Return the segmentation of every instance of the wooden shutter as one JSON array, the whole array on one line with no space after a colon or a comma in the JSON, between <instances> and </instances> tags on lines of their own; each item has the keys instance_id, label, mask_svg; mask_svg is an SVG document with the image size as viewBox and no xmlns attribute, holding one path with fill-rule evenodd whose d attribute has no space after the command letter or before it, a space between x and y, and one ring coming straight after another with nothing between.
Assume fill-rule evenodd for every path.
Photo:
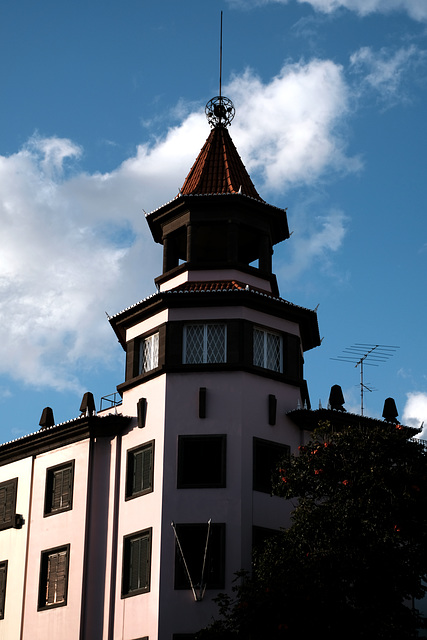
<instances>
[{"instance_id":1,"label":"wooden shutter","mask_svg":"<svg viewBox=\"0 0 427 640\"><path fill-rule=\"evenodd\" d=\"M3 528L13 527L14 523L16 500L17 479L16 479L0 484L0 529Z\"/></svg>"},{"instance_id":2,"label":"wooden shutter","mask_svg":"<svg viewBox=\"0 0 427 640\"><path fill-rule=\"evenodd\" d=\"M5 603L6 588L7 566L7 562L2 562L0 565L0 619L4 619Z\"/></svg>"},{"instance_id":3,"label":"wooden shutter","mask_svg":"<svg viewBox=\"0 0 427 640\"><path fill-rule=\"evenodd\" d=\"M151 485L152 473L152 456L153 452L151 444L150 446L143 450L142 455L143 453L143 461L142 468L143 466L142 475L142 490L149 489Z\"/></svg>"},{"instance_id":4,"label":"wooden shutter","mask_svg":"<svg viewBox=\"0 0 427 640\"><path fill-rule=\"evenodd\" d=\"M149 491L152 487L153 455L153 444L150 443L143 448L136 451L130 452L128 460L129 460L129 466L128 473L132 475L129 479L128 490L128 497L139 494L144 491Z\"/></svg>"},{"instance_id":5,"label":"wooden shutter","mask_svg":"<svg viewBox=\"0 0 427 640\"><path fill-rule=\"evenodd\" d=\"M73 475L73 462L64 466L48 469L46 479L46 494L45 515L57 512L58 511L70 509L72 505Z\"/></svg>"},{"instance_id":6,"label":"wooden shutter","mask_svg":"<svg viewBox=\"0 0 427 640\"><path fill-rule=\"evenodd\" d=\"M149 533L145 535L134 539L129 539L129 579L128 592L143 590L148 590L149 584L150 558L150 538Z\"/></svg>"},{"instance_id":7,"label":"wooden shutter","mask_svg":"<svg viewBox=\"0 0 427 640\"><path fill-rule=\"evenodd\" d=\"M137 493L142 490L142 486L143 480L142 482L143 472L143 451L138 451L133 454L133 483L132 492L133 494Z\"/></svg>"},{"instance_id":8,"label":"wooden shutter","mask_svg":"<svg viewBox=\"0 0 427 640\"><path fill-rule=\"evenodd\" d=\"M67 571L68 559L68 552L66 550L50 554L49 553L47 560L47 572L46 595L46 605L56 604L65 602L66 596Z\"/></svg>"},{"instance_id":9,"label":"wooden shutter","mask_svg":"<svg viewBox=\"0 0 427 640\"><path fill-rule=\"evenodd\" d=\"M70 466L53 472L52 504L52 510L56 510L69 507L71 500L71 490L72 470Z\"/></svg>"}]
</instances>

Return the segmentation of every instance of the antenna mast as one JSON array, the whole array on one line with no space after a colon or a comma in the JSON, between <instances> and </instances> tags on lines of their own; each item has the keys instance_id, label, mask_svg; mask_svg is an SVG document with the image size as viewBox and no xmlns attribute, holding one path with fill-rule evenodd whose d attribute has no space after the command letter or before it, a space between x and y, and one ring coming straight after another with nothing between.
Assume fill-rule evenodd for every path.
<instances>
[{"instance_id":1,"label":"antenna mast","mask_svg":"<svg viewBox=\"0 0 427 640\"><path fill-rule=\"evenodd\" d=\"M348 362L352 362L356 368L360 365L360 384L361 406L361 415L364 416L364 395L365 391L374 391L364 383L364 365L376 366L390 358L399 347L395 346L364 343L356 343L342 352L345 354L331 359Z\"/></svg>"},{"instance_id":2,"label":"antenna mast","mask_svg":"<svg viewBox=\"0 0 427 640\"><path fill-rule=\"evenodd\" d=\"M223 36L222 38L223 26L223 12L221 9L220 20L220 64L219 85L219 97L221 100L222 94L222 44Z\"/></svg>"},{"instance_id":3,"label":"antenna mast","mask_svg":"<svg viewBox=\"0 0 427 640\"><path fill-rule=\"evenodd\" d=\"M205 108L205 113L209 123L212 128L219 127L228 127L233 119L235 112L234 105L230 99L222 96L222 52L223 30L223 11L221 11L220 32L220 58L219 81L219 95L211 99L207 104Z\"/></svg>"}]
</instances>

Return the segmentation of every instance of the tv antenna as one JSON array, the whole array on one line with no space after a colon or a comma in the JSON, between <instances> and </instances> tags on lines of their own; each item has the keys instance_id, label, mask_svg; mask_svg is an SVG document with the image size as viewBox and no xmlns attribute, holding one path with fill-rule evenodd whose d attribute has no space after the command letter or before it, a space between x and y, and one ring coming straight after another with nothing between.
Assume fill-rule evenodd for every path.
<instances>
[{"instance_id":1,"label":"tv antenna","mask_svg":"<svg viewBox=\"0 0 427 640\"><path fill-rule=\"evenodd\" d=\"M360 385L361 407L361 415L364 416L364 393L367 391L372 392L373 390L364 382L364 365L377 366L386 361L393 356L395 352L399 347L390 345L384 345L365 343L355 343L355 344L343 350L343 355L330 359L353 363L356 368L360 366Z\"/></svg>"}]
</instances>

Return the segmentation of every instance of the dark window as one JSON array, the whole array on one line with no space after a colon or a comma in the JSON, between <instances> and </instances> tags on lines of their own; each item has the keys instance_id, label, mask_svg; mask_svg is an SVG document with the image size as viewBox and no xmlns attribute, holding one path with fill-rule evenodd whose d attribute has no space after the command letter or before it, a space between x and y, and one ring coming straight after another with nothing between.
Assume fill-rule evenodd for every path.
<instances>
[{"instance_id":1,"label":"dark window","mask_svg":"<svg viewBox=\"0 0 427 640\"><path fill-rule=\"evenodd\" d=\"M70 544L63 547L42 551L41 559L38 609L44 609L67 605L68 575Z\"/></svg>"},{"instance_id":2,"label":"dark window","mask_svg":"<svg viewBox=\"0 0 427 640\"><path fill-rule=\"evenodd\" d=\"M0 484L0 530L12 527L15 525L16 502L18 477Z\"/></svg>"},{"instance_id":3,"label":"dark window","mask_svg":"<svg viewBox=\"0 0 427 640\"><path fill-rule=\"evenodd\" d=\"M154 454L154 440L140 447L129 450L127 454L127 467L126 490L126 499L136 497L153 491L153 476Z\"/></svg>"},{"instance_id":4,"label":"dark window","mask_svg":"<svg viewBox=\"0 0 427 640\"><path fill-rule=\"evenodd\" d=\"M74 460L61 465L46 469L46 480L45 503L44 515L46 516L72 509L73 488L74 468Z\"/></svg>"},{"instance_id":5,"label":"dark window","mask_svg":"<svg viewBox=\"0 0 427 640\"><path fill-rule=\"evenodd\" d=\"M191 589L190 577L194 587L197 591L202 590L205 584L207 589L219 589L224 588L225 572L225 524L219 523L212 524L206 523L198 524L175 524L176 535L175 556L175 589Z\"/></svg>"},{"instance_id":6,"label":"dark window","mask_svg":"<svg viewBox=\"0 0 427 640\"><path fill-rule=\"evenodd\" d=\"M0 620L4 619L5 609L6 586L7 572L7 561L2 561L4 562L0 562Z\"/></svg>"},{"instance_id":7,"label":"dark window","mask_svg":"<svg viewBox=\"0 0 427 640\"><path fill-rule=\"evenodd\" d=\"M125 537L123 545L123 563L122 586L122 597L130 596L150 591L151 553L151 543L152 531L151 528Z\"/></svg>"},{"instance_id":8,"label":"dark window","mask_svg":"<svg viewBox=\"0 0 427 640\"><path fill-rule=\"evenodd\" d=\"M183 435L178 437L178 465L177 484L178 488L217 488L226 486L226 435Z\"/></svg>"},{"instance_id":9,"label":"dark window","mask_svg":"<svg viewBox=\"0 0 427 640\"><path fill-rule=\"evenodd\" d=\"M283 458L290 455L290 446L283 444L269 441L257 438L254 438L253 443L253 489L262 492L271 493L272 489L272 475Z\"/></svg>"},{"instance_id":10,"label":"dark window","mask_svg":"<svg viewBox=\"0 0 427 640\"><path fill-rule=\"evenodd\" d=\"M214 363L226 363L226 324L194 324L184 325L183 344L183 364L189 364Z\"/></svg>"}]
</instances>

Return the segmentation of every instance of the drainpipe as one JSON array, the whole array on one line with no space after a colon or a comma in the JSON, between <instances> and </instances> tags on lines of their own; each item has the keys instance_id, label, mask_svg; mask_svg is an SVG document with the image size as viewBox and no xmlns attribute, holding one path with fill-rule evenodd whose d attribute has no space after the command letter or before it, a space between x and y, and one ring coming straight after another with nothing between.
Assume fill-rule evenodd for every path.
<instances>
[{"instance_id":1,"label":"drainpipe","mask_svg":"<svg viewBox=\"0 0 427 640\"><path fill-rule=\"evenodd\" d=\"M23 594L21 615L20 636L20 640L23 640L24 626L25 605L27 586L28 564L29 551L30 539L30 534L32 514L33 493L34 475L35 457L33 454L31 464L31 472L30 483L29 500L28 517L27 528L26 549L25 554L24 575Z\"/></svg>"},{"instance_id":2,"label":"drainpipe","mask_svg":"<svg viewBox=\"0 0 427 640\"><path fill-rule=\"evenodd\" d=\"M112 526L111 547L111 568L110 583L109 606L108 635L108 640L114 640L115 605L116 589L118 542L119 515L120 495L121 456L122 452L122 435L117 433L116 440L116 453L114 487L114 496Z\"/></svg>"}]
</instances>

